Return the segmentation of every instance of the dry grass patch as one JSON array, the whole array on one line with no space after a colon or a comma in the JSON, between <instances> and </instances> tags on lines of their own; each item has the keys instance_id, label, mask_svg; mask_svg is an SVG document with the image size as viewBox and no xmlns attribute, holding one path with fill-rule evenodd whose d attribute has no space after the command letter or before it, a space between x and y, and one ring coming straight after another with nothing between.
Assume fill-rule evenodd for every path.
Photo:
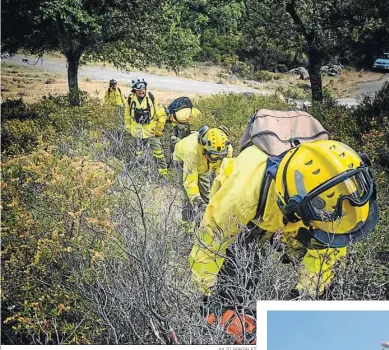
<instances>
[{"instance_id":1,"label":"dry grass patch","mask_svg":"<svg viewBox=\"0 0 389 350\"><path fill-rule=\"evenodd\" d=\"M62 75L58 75L50 74L38 68L33 68L26 66L14 66L6 64L2 64L2 81L1 86L2 100L9 98L18 98L23 97L24 101L29 102L34 102L38 100L43 96L48 94L57 95L67 94L68 90L68 86L67 79ZM93 82L88 79L79 79L79 88L93 96L103 100L106 91L108 87L107 82ZM149 90L153 92L160 103L167 105L176 98L184 95L193 98L199 95L185 92L154 89ZM125 85L118 85L127 97L130 92L130 87Z\"/></svg>"},{"instance_id":2,"label":"dry grass patch","mask_svg":"<svg viewBox=\"0 0 389 350\"><path fill-rule=\"evenodd\" d=\"M186 68L182 70L177 74L172 70L166 68L153 66L147 66L141 71L137 68L129 66L128 69L129 72L140 72L140 75L144 71L145 73L166 76L176 76L184 78L197 80L202 81L215 81L224 82L232 84L242 84L242 81L227 81L224 76L229 74L228 70L223 67L215 65L211 63L196 62L190 67ZM87 63L84 65L90 67L94 66L108 68L115 68L111 63L97 61ZM44 56L51 59L60 59L65 60L64 56L58 53L54 53L48 54Z\"/></svg>"},{"instance_id":3,"label":"dry grass patch","mask_svg":"<svg viewBox=\"0 0 389 350\"><path fill-rule=\"evenodd\" d=\"M335 98L341 98L355 96L356 92L358 89L358 84L381 80L385 75L381 73L367 71L365 72L361 72L350 70L344 70L342 76L334 77L323 74L322 77L324 87L327 87ZM283 74L282 78L278 80L272 80L267 82L263 82L253 87L269 90L273 90L280 89L280 87L288 88L289 87L295 87L310 84L309 80L301 80L298 75Z\"/></svg>"},{"instance_id":4,"label":"dry grass patch","mask_svg":"<svg viewBox=\"0 0 389 350\"><path fill-rule=\"evenodd\" d=\"M41 69L35 67L33 68L26 66L15 66L7 64L2 64L1 69L2 78L1 85L1 90L2 100L9 98L16 98L23 97L26 101L31 102L37 100L44 92L46 93L45 83L48 81L56 81L57 75L48 73Z\"/></svg>"}]
</instances>

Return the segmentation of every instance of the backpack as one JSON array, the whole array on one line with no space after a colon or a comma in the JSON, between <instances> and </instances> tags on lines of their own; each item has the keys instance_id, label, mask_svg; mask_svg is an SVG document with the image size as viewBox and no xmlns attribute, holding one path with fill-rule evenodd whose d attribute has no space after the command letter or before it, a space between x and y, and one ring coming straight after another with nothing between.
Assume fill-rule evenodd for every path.
<instances>
[{"instance_id":1,"label":"backpack","mask_svg":"<svg viewBox=\"0 0 389 350\"><path fill-rule=\"evenodd\" d=\"M186 97L180 97L176 99L167 107L166 112L174 117L175 120L179 123L180 123L176 118L175 113L176 115L176 112L184 108L192 108L193 106L192 102L191 102L190 98Z\"/></svg>"},{"instance_id":2,"label":"backpack","mask_svg":"<svg viewBox=\"0 0 389 350\"><path fill-rule=\"evenodd\" d=\"M242 138L240 146L240 152L249 146L254 145L270 156L267 161L266 169L260 190L258 205L255 217L252 220L260 219L263 215L265 210L268 193L273 179L275 178L279 165L287 151L303 143L329 139L329 132L325 130L318 120L306 112L302 111L278 111L262 109L255 112L249 121ZM251 220L248 226L251 230L257 227ZM265 230L256 230L258 235L264 234Z\"/></svg>"},{"instance_id":3,"label":"backpack","mask_svg":"<svg viewBox=\"0 0 389 350\"><path fill-rule=\"evenodd\" d=\"M264 152L270 156L277 156L302 143L329 139L329 132L325 130L318 120L306 112L302 111L277 111L264 109L260 109L251 117L242 137L240 145L240 151L254 144Z\"/></svg>"}]
</instances>

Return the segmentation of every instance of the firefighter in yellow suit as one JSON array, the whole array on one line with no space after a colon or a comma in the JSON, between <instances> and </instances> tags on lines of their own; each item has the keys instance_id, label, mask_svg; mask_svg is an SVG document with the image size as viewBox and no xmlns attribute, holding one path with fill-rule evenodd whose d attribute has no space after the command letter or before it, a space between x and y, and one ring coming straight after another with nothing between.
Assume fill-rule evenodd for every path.
<instances>
[{"instance_id":1,"label":"firefighter in yellow suit","mask_svg":"<svg viewBox=\"0 0 389 350\"><path fill-rule=\"evenodd\" d=\"M109 104L113 106L120 107L124 107L126 102L123 94L120 89L120 88L117 87L117 81L113 79L111 79L109 83L109 87L105 94L105 95L104 99L106 104Z\"/></svg>"},{"instance_id":2,"label":"firefighter in yellow suit","mask_svg":"<svg viewBox=\"0 0 389 350\"><path fill-rule=\"evenodd\" d=\"M163 133L166 121L166 116L165 109L159 105L153 94L147 90L147 82L142 78L135 78L132 82L132 93L128 98L126 105L125 116L125 125L126 129L137 141L137 148L136 155L140 157L143 153L143 150L147 143L150 145L153 155L157 162L159 170L159 174L162 176L167 176L167 167L160 139Z\"/></svg>"},{"instance_id":3,"label":"firefighter in yellow suit","mask_svg":"<svg viewBox=\"0 0 389 350\"><path fill-rule=\"evenodd\" d=\"M278 157L269 157L254 145L247 147L235 159L225 159L211 192L211 199L205 212L189 258L193 281L200 291L207 297L223 288L218 277L231 273L231 269L226 269L229 246L242 232L242 226L246 225L258 233L257 238L261 242L271 239L276 233L281 235L281 239L285 244L287 259L300 261L299 280L296 286L296 292L316 298L323 294L332 281L334 264L345 255L347 246L364 238L375 226L378 220L378 210L375 199L375 187L369 167L370 163L366 155L359 155L345 144L330 139L308 143L304 143Z\"/></svg>"},{"instance_id":4,"label":"firefighter in yellow suit","mask_svg":"<svg viewBox=\"0 0 389 350\"><path fill-rule=\"evenodd\" d=\"M205 209L206 205L209 201L210 189L210 175L212 170L218 173L223 158L228 157L232 157L233 150L228 137L228 128L224 126L217 128L210 128L204 125L199 132L194 132L177 143L173 154L173 158L179 181L183 187L185 193L185 197L182 208L182 224L188 232L193 232L195 224L194 215L194 210L198 209L201 211Z\"/></svg>"},{"instance_id":5,"label":"firefighter in yellow suit","mask_svg":"<svg viewBox=\"0 0 389 350\"><path fill-rule=\"evenodd\" d=\"M174 138L177 142L185 137L189 136L191 132L190 127L190 121L196 118L201 114L200 110L195 107L190 108L185 108L181 109L173 114L168 114L169 120L172 124L173 128Z\"/></svg>"}]
</instances>

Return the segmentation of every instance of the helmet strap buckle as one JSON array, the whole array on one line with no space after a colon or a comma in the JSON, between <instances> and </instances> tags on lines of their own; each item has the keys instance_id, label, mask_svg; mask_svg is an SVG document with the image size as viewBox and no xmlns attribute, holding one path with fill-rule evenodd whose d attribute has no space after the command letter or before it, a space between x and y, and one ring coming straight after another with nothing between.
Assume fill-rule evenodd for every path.
<instances>
[{"instance_id":1,"label":"helmet strap buckle","mask_svg":"<svg viewBox=\"0 0 389 350\"><path fill-rule=\"evenodd\" d=\"M298 216L299 212L299 207L303 200L304 199L300 195L296 195L291 198L290 198L286 204L282 204L280 200L278 198L277 202L281 211L284 216L289 222L293 223L303 220Z\"/></svg>"}]
</instances>

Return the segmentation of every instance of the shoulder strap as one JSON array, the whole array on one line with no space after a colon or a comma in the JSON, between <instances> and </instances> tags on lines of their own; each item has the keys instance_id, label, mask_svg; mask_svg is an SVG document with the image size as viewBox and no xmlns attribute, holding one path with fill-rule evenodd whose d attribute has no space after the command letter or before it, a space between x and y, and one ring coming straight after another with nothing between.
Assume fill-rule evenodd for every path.
<instances>
[{"instance_id":1,"label":"shoulder strap","mask_svg":"<svg viewBox=\"0 0 389 350\"><path fill-rule=\"evenodd\" d=\"M154 95L150 92L148 92L147 101L147 108L150 112L151 107L150 109L149 98L153 104L155 118L157 114L157 110L155 104L155 99Z\"/></svg>"},{"instance_id":2,"label":"shoulder strap","mask_svg":"<svg viewBox=\"0 0 389 350\"><path fill-rule=\"evenodd\" d=\"M284 156L288 151L286 151L278 156L272 156L268 158L264 175L261 185L258 204L257 211L255 216L253 220L261 219L263 216L265 211L267 199L271 183L275 179L278 168L280 163Z\"/></svg>"},{"instance_id":3,"label":"shoulder strap","mask_svg":"<svg viewBox=\"0 0 389 350\"><path fill-rule=\"evenodd\" d=\"M136 102L130 97L133 95L129 95L127 99L127 101L129 106L130 112L130 116L132 113L132 109L134 109L135 111L136 107Z\"/></svg>"},{"instance_id":4,"label":"shoulder strap","mask_svg":"<svg viewBox=\"0 0 389 350\"><path fill-rule=\"evenodd\" d=\"M150 99L154 105L155 99L154 95L150 92L148 92L148 94L150 98Z\"/></svg>"}]
</instances>

